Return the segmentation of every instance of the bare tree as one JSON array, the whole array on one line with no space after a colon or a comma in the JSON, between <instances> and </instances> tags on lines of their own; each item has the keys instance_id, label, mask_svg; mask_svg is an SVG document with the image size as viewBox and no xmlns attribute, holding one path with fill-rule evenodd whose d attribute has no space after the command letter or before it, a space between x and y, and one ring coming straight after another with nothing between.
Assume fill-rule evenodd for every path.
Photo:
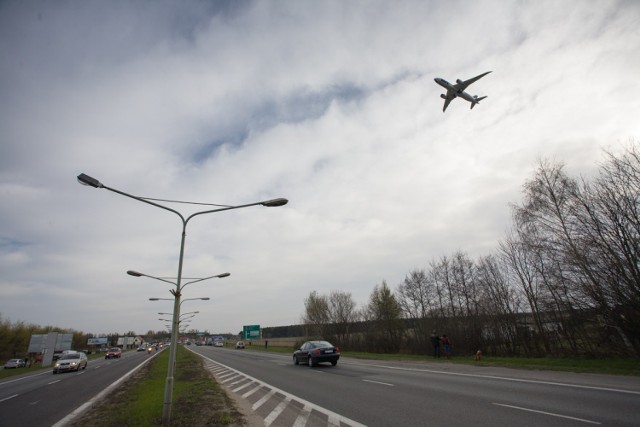
<instances>
[{"instance_id":1,"label":"bare tree","mask_svg":"<svg viewBox=\"0 0 640 427\"><path fill-rule=\"evenodd\" d=\"M517 353L517 348L519 343L517 331L517 317L521 307L519 294L511 283L504 267L500 263L500 258L490 255L481 258L478 263L477 272L477 279L482 291L483 310L486 315L486 328L483 332L486 338L486 343L492 350L492 354L504 354L513 355Z\"/></svg>"},{"instance_id":2,"label":"bare tree","mask_svg":"<svg viewBox=\"0 0 640 427\"><path fill-rule=\"evenodd\" d=\"M541 353L540 343L546 352L550 352L550 347L544 336L542 300L544 295L544 288L541 280L537 272L535 253L533 249L536 245L535 240L522 229L514 229L500 245L501 254L508 268L507 273L513 277L523 293L530 309L533 326L534 340L528 339L529 324L521 324L518 335L527 355L537 354Z\"/></svg>"},{"instance_id":3,"label":"bare tree","mask_svg":"<svg viewBox=\"0 0 640 427\"><path fill-rule=\"evenodd\" d=\"M598 177L592 185L583 180L584 196L581 200L581 209L578 214L578 220L582 226L582 246L588 249L588 262L594 267L588 281L581 282L583 293L598 303L599 311L605 325L615 329L630 352L636 356L640 351L640 284L640 153L637 147L632 145L619 157L607 152L607 160L602 166Z\"/></svg>"},{"instance_id":4,"label":"bare tree","mask_svg":"<svg viewBox=\"0 0 640 427\"><path fill-rule=\"evenodd\" d=\"M393 353L398 352L402 345L402 341L404 328L402 318L402 308L384 280L381 285L375 286L365 311L368 322L367 338L367 343L370 351L378 352Z\"/></svg>"},{"instance_id":5,"label":"bare tree","mask_svg":"<svg viewBox=\"0 0 640 427\"><path fill-rule=\"evenodd\" d=\"M397 300L403 311L404 317L410 320L411 328L410 332L412 337L411 343L411 347L414 351L425 352L430 348L429 335L432 328L437 326L430 324L429 314L433 312L434 308L437 307L435 286L427 273L424 269L411 271L397 288L396 292Z\"/></svg>"},{"instance_id":6,"label":"bare tree","mask_svg":"<svg viewBox=\"0 0 640 427\"><path fill-rule=\"evenodd\" d=\"M330 319L328 298L326 296L320 295L315 291L312 291L305 300L305 312L302 319L307 328L307 335L314 337L325 337L328 331L327 329Z\"/></svg>"},{"instance_id":7,"label":"bare tree","mask_svg":"<svg viewBox=\"0 0 640 427\"><path fill-rule=\"evenodd\" d=\"M356 308L356 304L351 293L336 291L332 291L327 299L328 305L328 319L331 324L331 332L338 344L346 346L349 342L351 327L355 322L359 320L359 314Z\"/></svg>"}]
</instances>

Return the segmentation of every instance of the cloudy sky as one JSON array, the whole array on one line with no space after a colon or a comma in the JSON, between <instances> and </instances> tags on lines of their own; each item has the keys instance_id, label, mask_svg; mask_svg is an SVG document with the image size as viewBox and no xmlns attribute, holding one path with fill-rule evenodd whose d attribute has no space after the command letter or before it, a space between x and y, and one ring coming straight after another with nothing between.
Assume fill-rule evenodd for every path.
<instances>
[{"instance_id":1,"label":"cloudy sky","mask_svg":"<svg viewBox=\"0 0 640 427\"><path fill-rule=\"evenodd\" d=\"M360 306L366 303L373 288L384 280L394 289L412 269L426 267L431 260L462 250L474 258L494 252L511 223L509 204L520 202L523 181L531 177L539 158L563 161L571 175L592 175L606 148L614 151L640 136L640 3L633 1L185 1L0 1L0 317L5 320L72 328L94 334L165 329L157 313L173 311L171 301L149 302L150 297L172 298L169 283L126 275L127 269L164 277L176 277L182 224L177 215L106 190L79 185L75 177L84 172L111 188L137 196L235 206L280 197L289 199L287 206L272 208L259 206L193 217L187 227L183 276L198 278L230 271L231 277L187 285L183 298L211 297L211 301L184 301L181 312L200 311L189 326L212 332L239 332L243 325L279 326L299 323L309 292L349 291ZM489 70L494 71L468 88L469 93L489 96L471 111L466 100L453 100L445 114L434 77L467 79ZM168 204L186 215L214 206Z\"/></svg>"}]
</instances>

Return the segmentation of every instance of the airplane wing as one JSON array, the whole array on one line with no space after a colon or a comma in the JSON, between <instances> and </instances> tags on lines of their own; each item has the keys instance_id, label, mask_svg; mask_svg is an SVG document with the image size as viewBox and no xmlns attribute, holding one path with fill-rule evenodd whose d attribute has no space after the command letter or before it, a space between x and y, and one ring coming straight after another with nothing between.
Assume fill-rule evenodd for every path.
<instances>
[{"instance_id":1,"label":"airplane wing","mask_svg":"<svg viewBox=\"0 0 640 427\"><path fill-rule=\"evenodd\" d=\"M450 103L453 98L447 97L445 99L443 110L443 112L445 112Z\"/></svg>"},{"instance_id":2,"label":"airplane wing","mask_svg":"<svg viewBox=\"0 0 640 427\"><path fill-rule=\"evenodd\" d=\"M486 75L492 72L493 71L489 71L482 74L467 80L460 83L455 84L454 87L459 91L463 91L470 85Z\"/></svg>"}]
</instances>

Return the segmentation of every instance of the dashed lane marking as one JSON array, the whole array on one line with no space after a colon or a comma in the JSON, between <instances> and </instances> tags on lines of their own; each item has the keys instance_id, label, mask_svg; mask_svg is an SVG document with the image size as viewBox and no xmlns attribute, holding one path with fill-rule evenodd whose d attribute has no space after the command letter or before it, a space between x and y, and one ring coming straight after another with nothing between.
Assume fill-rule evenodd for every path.
<instances>
[{"instance_id":1,"label":"dashed lane marking","mask_svg":"<svg viewBox=\"0 0 640 427\"><path fill-rule=\"evenodd\" d=\"M601 424L600 422L589 420L574 417L560 414L543 411L527 408L515 406L504 404L496 403L492 403L497 406L500 406L519 410L547 415L555 417L569 419L581 422L592 424Z\"/></svg>"},{"instance_id":2,"label":"dashed lane marking","mask_svg":"<svg viewBox=\"0 0 640 427\"><path fill-rule=\"evenodd\" d=\"M363 379L362 381L365 382L377 384L388 386L394 387L394 384L382 382L378 381L370 380Z\"/></svg>"},{"instance_id":3,"label":"dashed lane marking","mask_svg":"<svg viewBox=\"0 0 640 427\"><path fill-rule=\"evenodd\" d=\"M9 400L18 396L19 396L18 394L14 394L14 395L6 397L7 398L0 399L0 402L3 402Z\"/></svg>"}]
</instances>

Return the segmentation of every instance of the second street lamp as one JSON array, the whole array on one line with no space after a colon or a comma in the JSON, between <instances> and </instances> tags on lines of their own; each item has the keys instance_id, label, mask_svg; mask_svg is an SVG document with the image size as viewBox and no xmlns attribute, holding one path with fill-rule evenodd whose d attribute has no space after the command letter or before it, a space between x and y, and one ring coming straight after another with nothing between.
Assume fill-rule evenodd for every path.
<instances>
[{"instance_id":1,"label":"second street lamp","mask_svg":"<svg viewBox=\"0 0 640 427\"><path fill-rule=\"evenodd\" d=\"M172 334L175 328L179 332L180 325L184 326L191 322L191 318L195 317L195 313L199 313L199 310L194 312L189 312L184 314L192 314L184 318L180 315L178 320L175 319L176 315L173 315L173 320L159 318L158 320L162 321L171 322L171 327L168 322L166 326L167 326ZM202 300L207 301L211 299L208 297L199 297L197 298L190 298L184 299L180 302L179 307L186 301L198 300ZM161 298L153 297L148 299L151 301L159 301L164 300L169 301L173 301L176 299L166 298ZM160 314L170 314L168 313L157 313ZM173 327L177 325L177 328ZM171 355L171 348L170 353ZM174 363L175 365L175 358ZM177 346L177 340L176 343Z\"/></svg>"},{"instance_id":2,"label":"second street lamp","mask_svg":"<svg viewBox=\"0 0 640 427\"><path fill-rule=\"evenodd\" d=\"M178 326L177 321L179 317L182 273L187 224L195 216L254 206L276 207L286 205L289 201L284 198L280 198L242 205L221 207L194 213L185 218L181 213L173 209L155 202L147 198L132 195L122 191L106 186L97 179L82 173L77 178L78 182L84 185L99 189L105 189L147 204L166 210L175 214L181 219L182 225L181 243L180 247L176 288L172 292L175 296L173 316L173 325L171 337L171 342L170 357L164 395L162 425L169 425L171 412L174 371L178 330Z\"/></svg>"}]
</instances>

